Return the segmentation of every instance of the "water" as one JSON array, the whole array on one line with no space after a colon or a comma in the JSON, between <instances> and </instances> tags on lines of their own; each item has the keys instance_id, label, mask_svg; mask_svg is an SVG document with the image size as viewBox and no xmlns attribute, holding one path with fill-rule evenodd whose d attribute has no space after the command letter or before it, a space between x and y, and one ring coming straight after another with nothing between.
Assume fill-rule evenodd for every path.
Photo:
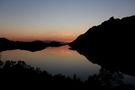
<instances>
[{"instance_id":1,"label":"water","mask_svg":"<svg viewBox=\"0 0 135 90\"><path fill-rule=\"evenodd\" d=\"M32 52L25 50L9 50L0 52L0 59L3 61L9 60L16 61L24 61L29 65L33 66L34 67L38 67L42 70L46 70L47 71L53 75L60 74L71 77L75 74L82 80L87 80L89 76L93 76L95 74L100 75L101 73L101 76L103 72L100 73L101 67L100 65L94 64L88 60L87 59L85 56L81 55L77 52L69 49L69 46L65 45L67 46L55 47L49 47L45 49L40 51ZM134 86L135 86L135 77L130 75L122 74L124 78L121 80L125 83L130 84Z\"/></svg>"},{"instance_id":2,"label":"water","mask_svg":"<svg viewBox=\"0 0 135 90\"><path fill-rule=\"evenodd\" d=\"M45 70L54 75L57 74L63 74L63 75L72 77L75 74L80 78L83 80L85 80L87 79L89 75L93 75L99 72L100 66L96 64L94 64L87 60L86 58L75 51L69 49L69 46L62 46L60 47L49 47L45 49L40 51L32 52L24 50L13 50L5 51L1 52L1 60L4 61L8 60L19 61L21 60L26 62L28 64L32 66L41 68L41 70Z\"/></svg>"}]
</instances>

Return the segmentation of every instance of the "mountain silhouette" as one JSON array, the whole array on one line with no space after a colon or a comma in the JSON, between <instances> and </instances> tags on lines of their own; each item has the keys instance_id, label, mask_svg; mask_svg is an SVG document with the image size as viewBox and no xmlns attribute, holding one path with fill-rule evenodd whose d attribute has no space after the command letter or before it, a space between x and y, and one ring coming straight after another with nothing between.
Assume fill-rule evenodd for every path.
<instances>
[{"instance_id":1,"label":"mountain silhouette","mask_svg":"<svg viewBox=\"0 0 135 90\"><path fill-rule=\"evenodd\" d=\"M95 26L91 28L85 33L81 35L75 40L69 44L73 50L77 50L80 54L84 55L87 59L94 63L98 64L103 67L110 70L115 70L123 72L135 76L135 73L133 69L135 68L135 62L134 64L135 56L135 52L134 54L135 48L135 42L134 44L135 38L135 16L128 16L130 17L125 17L121 19L116 19L113 17L97 26Z\"/></svg>"},{"instance_id":2,"label":"mountain silhouette","mask_svg":"<svg viewBox=\"0 0 135 90\"><path fill-rule=\"evenodd\" d=\"M65 43L56 41L49 41L46 42L44 41L45 42L41 41L38 40L29 42L19 41L12 41L5 38L0 38L0 51L11 50L17 49L24 50L33 51L31 52L42 50L48 47L57 47L63 45L65 45Z\"/></svg>"}]
</instances>

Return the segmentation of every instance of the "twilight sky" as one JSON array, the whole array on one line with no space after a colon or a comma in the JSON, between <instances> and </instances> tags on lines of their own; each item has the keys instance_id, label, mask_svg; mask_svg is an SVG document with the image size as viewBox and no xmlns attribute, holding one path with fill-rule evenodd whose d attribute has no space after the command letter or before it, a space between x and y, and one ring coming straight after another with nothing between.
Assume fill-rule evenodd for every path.
<instances>
[{"instance_id":1,"label":"twilight sky","mask_svg":"<svg viewBox=\"0 0 135 90\"><path fill-rule=\"evenodd\" d=\"M121 18L127 16L135 15L135 0L0 0L0 37L5 37L9 39L16 40L44 40L48 39L49 40L53 40L70 41L74 40L77 36L85 32L91 27L99 24L105 20L107 20L112 16L116 17L117 18Z\"/></svg>"}]
</instances>

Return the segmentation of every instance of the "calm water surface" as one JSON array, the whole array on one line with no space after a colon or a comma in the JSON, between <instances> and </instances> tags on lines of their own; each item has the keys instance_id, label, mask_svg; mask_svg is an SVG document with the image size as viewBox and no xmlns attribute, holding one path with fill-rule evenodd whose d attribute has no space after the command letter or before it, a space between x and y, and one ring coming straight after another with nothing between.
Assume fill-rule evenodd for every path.
<instances>
[{"instance_id":1,"label":"calm water surface","mask_svg":"<svg viewBox=\"0 0 135 90\"><path fill-rule=\"evenodd\" d=\"M50 47L40 51L32 52L24 50L13 50L5 51L1 52L1 60L5 61L8 60L13 60L17 61L21 60L26 62L28 64L32 66L42 68L40 69L45 70L52 74L62 74L66 76L71 76L71 77L75 74L80 78L84 80L88 78L89 75L93 75L99 72L100 66L96 64L94 64L87 60L86 58L75 51L71 50L69 50L69 46L62 46L60 47Z\"/></svg>"},{"instance_id":2,"label":"calm water surface","mask_svg":"<svg viewBox=\"0 0 135 90\"><path fill-rule=\"evenodd\" d=\"M45 70L54 75L57 74L61 74L63 75L72 77L75 74L80 78L83 80L85 80L91 75L98 74L101 67L99 65L91 63L90 61L85 58L85 56L81 55L77 52L69 49L69 46L62 46L60 47L49 47L45 49L40 51L32 52L24 50L9 50L1 52L0 53L0 58L2 61L11 60L20 61L20 60L24 61L28 64L34 67L38 67L42 70ZM132 85L135 86L135 77L128 75L123 74L124 78L123 80L124 82Z\"/></svg>"}]
</instances>

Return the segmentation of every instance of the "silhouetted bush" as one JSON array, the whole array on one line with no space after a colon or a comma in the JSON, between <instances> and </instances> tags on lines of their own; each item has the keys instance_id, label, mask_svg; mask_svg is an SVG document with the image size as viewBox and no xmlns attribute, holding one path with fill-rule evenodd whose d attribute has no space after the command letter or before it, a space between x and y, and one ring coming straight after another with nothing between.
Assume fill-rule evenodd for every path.
<instances>
[{"instance_id":1,"label":"silhouetted bush","mask_svg":"<svg viewBox=\"0 0 135 90\"><path fill-rule=\"evenodd\" d=\"M130 86L131 89L131 86L129 85L124 84L121 79L123 78L121 74L116 72L110 72L104 69L101 69L99 73L99 74L91 76L86 81L82 81L75 75L72 77L74 78L66 77L65 76L60 74L52 76L52 75L45 71L41 71L40 68L35 68L29 65L28 65L23 61L8 61L4 62L0 61L0 81L1 89L3 85L7 86L11 85L12 87L10 88L14 89L18 87L18 86L21 88L25 88L29 87L32 89L38 88L39 89L63 89L61 90L70 89L79 89L84 90L94 89L111 90L115 90L119 89L128 90ZM113 85L113 83L114 82L118 85ZM4 88L6 88L5 86Z\"/></svg>"}]
</instances>

